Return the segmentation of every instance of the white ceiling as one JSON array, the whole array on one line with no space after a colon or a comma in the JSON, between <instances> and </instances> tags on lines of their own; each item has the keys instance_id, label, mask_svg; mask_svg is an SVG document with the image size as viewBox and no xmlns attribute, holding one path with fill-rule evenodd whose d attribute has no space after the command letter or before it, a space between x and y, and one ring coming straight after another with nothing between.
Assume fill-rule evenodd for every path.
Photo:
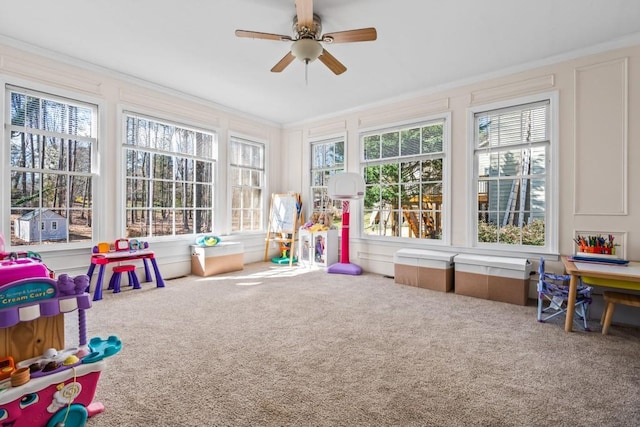
<instances>
[{"instance_id":1,"label":"white ceiling","mask_svg":"<svg viewBox=\"0 0 640 427\"><path fill-rule=\"evenodd\" d=\"M32 0L26 1L0 0L0 34L7 43L18 41L126 74L214 102L220 105L278 123L288 124L333 114L450 85L550 61L568 55L640 41L640 0L314 0L314 10L322 19L324 33L374 26L378 33L378 41L325 45L328 51L347 67L347 72L337 77L318 61L309 65L307 86L303 63L296 61L280 74L268 71L289 51L290 42L238 38L233 34L236 29L291 35L292 18L295 14L294 0Z\"/></svg>"}]
</instances>

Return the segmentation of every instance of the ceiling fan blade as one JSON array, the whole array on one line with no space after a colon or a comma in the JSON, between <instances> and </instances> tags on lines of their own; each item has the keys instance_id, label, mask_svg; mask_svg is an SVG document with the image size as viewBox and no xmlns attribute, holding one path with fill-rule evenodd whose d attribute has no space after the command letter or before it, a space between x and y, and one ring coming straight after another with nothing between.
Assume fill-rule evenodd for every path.
<instances>
[{"instance_id":1,"label":"ceiling fan blade","mask_svg":"<svg viewBox=\"0 0 640 427\"><path fill-rule=\"evenodd\" d=\"M238 37L254 38L259 39L264 39L280 41L292 41L292 38L289 36L276 34L259 32L242 30L236 30L234 34Z\"/></svg>"},{"instance_id":2,"label":"ceiling fan blade","mask_svg":"<svg viewBox=\"0 0 640 427\"><path fill-rule=\"evenodd\" d=\"M367 28L357 29L324 34L322 37L323 41L333 43L346 43L351 42L372 41L377 39L377 32L375 28L371 27Z\"/></svg>"},{"instance_id":3,"label":"ceiling fan blade","mask_svg":"<svg viewBox=\"0 0 640 427\"><path fill-rule=\"evenodd\" d=\"M348 69L344 65L333 56L324 48L322 53L318 59L331 70L334 74L339 75L345 72Z\"/></svg>"},{"instance_id":4,"label":"ceiling fan blade","mask_svg":"<svg viewBox=\"0 0 640 427\"><path fill-rule=\"evenodd\" d=\"M295 0L298 27L303 27L312 28L313 24L313 0Z\"/></svg>"},{"instance_id":5,"label":"ceiling fan blade","mask_svg":"<svg viewBox=\"0 0 640 427\"><path fill-rule=\"evenodd\" d=\"M288 52L271 70L271 72L280 72L284 70L295 58L291 52Z\"/></svg>"}]
</instances>

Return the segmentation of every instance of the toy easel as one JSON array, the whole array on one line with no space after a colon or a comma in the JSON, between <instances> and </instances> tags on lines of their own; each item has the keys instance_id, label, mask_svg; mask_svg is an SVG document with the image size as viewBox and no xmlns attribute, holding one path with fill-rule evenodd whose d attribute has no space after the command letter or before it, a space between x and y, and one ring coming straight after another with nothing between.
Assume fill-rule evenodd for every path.
<instances>
[{"instance_id":1,"label":"toy easel","mask_svg":"<svg viewBox=\"0 0 640 427\"><path fill-rule=\"evenodd\" d=\"M302 221L302 205L300 193L286 193L284 194L272 194L270 214L266 241L264 262L268 261L269 246L272 241L279 243L282 257L272 260L272 261L280 263L281 261L288 262L291 267L294 261L294 247L296 239L296 235L299 225Z\"/></svg>"}]
</instances>

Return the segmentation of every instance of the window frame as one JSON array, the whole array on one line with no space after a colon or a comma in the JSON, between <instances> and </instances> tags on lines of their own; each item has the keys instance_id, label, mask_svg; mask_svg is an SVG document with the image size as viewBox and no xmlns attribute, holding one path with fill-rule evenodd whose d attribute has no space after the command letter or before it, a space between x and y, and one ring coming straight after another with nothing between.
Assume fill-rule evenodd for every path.
<instances>
[{"instance_id":1,"label":"window frame","mask_svg":"<svg viewBox=\"0 0 640 427\"><path fill-rule=\"evenodd\" d=\"M92 197L90 212L92 218L96 218L96 212L100 212L104 206L100 196L103 190L103 184L100 178L100 162L105 116L104 100L92 97L79 92L19 78L0 78L0 89L3 101L0 107L4 125L4 131L2 135L3 148L0 152L0 163L4 167L3 171L8 178L11 172L10 157L10 139L11 125L10 120L9 93L18 92L88 108L93 111L92 136L78 136L78 139L91 143L91 159L89 165L89 171L80 173L69 170L64 173L68 176L81 176L90 181ZM13 245L11 235L5 237L5 250L17 248L28 248L35 251L42 252L90 247L101 234L103 227L96 221L91 221L91 238L83 240L69 240L54 242ZM12 233L11 215L9 211L11 207L11 198L10 179L2 179L6 183L0 187L0 199L9 206L9 210L0 212L0 221L6 225L5 229ZM53 169L48 169L40 171L48 171Z\"/></svg>"},{"instance_id":2,"label":"window frame","mask_svg":"<svg viewBox=\"0 0 640 427\"><path fill-rule=\"evenodd\" d=\"M141 108L124 106L119 110L121 138L118 158L120 186L121 193L117 199L120 203L119 210L119 217L120 223L116 225L122 236L127 236L127 214L129 210L127 204L127 163L126 151L133 147L156 155L161 154L170 156L174 159L178 157L204 161L212 163L211 182L211 208L196 208L194 204L190 208L196 210L211 210L210 234L214 233L217 226L219 216L216 210L219 187L219 146L220 134L219 130L204 126L193 122L185 118L175 115L168 119L166 113L152 112ZM131 116L144 119L149 121L177 127L183 129L212 135L211 152L211 159L175 151L169 151L129 144L127 142L127 119ZM163 241L181 239L192 241L194 237L204 233L197 230L195 222L193 226L193 233L175 233L177 223L174 217L172 234L163 234L159 235L153 234L153 224L149 224L151 235L141 236L139 238L152 241ZM179 208L175 204L170 208L176 212ZM194 186L200 181L191 180ZM144 208L153 211L153 206Z\"/></svg>"},{"instance_id":3,"label":"window frame","mask_svg":"<svg viewBox=\"0 0 640 427\"><path fill-rule=\"evenodd\" d=\"M536 256L541 254L558 255L559 241L559 109L559 95L557 91L552 91L507 99L485 104L480 104L472 106L467 109L467 145L468 149L467 164L467 170L471 171L468 181L469 188L467 192L470 196L467 214L468 239L467 246L489 252L517 254L524 256ZM549 158L545 159L547 184L545 190L545 245L541 246L482 242L478 242L478 186L479 174L476 149L476 139L475 116L480 113L549 101L548 126L549 143L547 151Z\"/></svg>"},{"instance_id":4,"label":"window frame","mask_svg":"<svg viewBox=\"0 0 640 427\"><path fill-rule=\"evenodd\" d=\"M309 140L308 146L309 152L309 188L308 192L309 202L309 213L308 220L312 220L313 216L316 211L314 204L314 189L318 188L322 188L326 191L328 186L318 186L314 185L313 173L317 171L322 170L334 171L328 175L347 172L347 138L346 134L338 134L340 135L328 136ZM342 169L328 167L326 164L318 168L314 168L314 146L321 145L335 144L342 142L343 146L343 156ZM342 200L332 200L329 198L335 209L341 216L343 207ZM332 215L333 223L338 229L340 234L342 221L336 222Z\"/></svg>"},{"instance_id":5,"label":"window frame","mask_svg":"<svg viewBox=\"0 0 640 427\"><path fill-rule=\"evenodd\" d=\"M228 194L227 201L228 208L226 214L228 215L227 228L230 234L241 234L245 235L250 234L265 233L267 226L269 208L268 176L267 172L268 164L268 145L266 141L231 131L228 135L227 150L227 160L226 164L227 170L227 176L226 185ZM233 230L233 190L234 184L231 177L231 169L240 166L232 163L231 152L231 144L235 141L252 145L261 146L263 158L262 173L262 192L261 196L262 216L260 223L260 228L256 230L242 230L242 226L240 230Z\"/></svg>"},{"instance_id":6,"label":"window frame","mask_svg":"<svg viewBox=\"0 0 640 427\"><path fill-rule=\"evenodd\" d=\"M442 201L441 216L442 228L441 239L418 238L395 236L381 236L366 234L364 229L365 225L364 214L365 216L364 199L359 200L360 216L359 214L358 238L378 242L393 242L405 244L409 243L427 247L431 246L439 248L450 245L452 216L451 209L451 170L452 160L451 149L452 127L452 112L446 111L412 119L390 123L374 127L360 129L358 135L359 145L358 149L360 174L364 177L364 168L373 162L364 159L364 138L372 134L398 131L411 127L423 127L433 122L443 121L442 160L443 169L442 176ZM434 155L426 154L426 156L436 158ZM399 164L403 158L397 157ZM413 156L418 157L423 155Z\"/></svg>"}]
</instances>

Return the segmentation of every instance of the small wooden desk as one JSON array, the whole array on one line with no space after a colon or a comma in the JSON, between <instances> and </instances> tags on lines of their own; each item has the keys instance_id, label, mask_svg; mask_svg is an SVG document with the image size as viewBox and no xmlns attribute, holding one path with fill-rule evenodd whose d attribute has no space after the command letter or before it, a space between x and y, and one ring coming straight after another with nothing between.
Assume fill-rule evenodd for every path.
<instances>
[{"instance_id":1,"label":"small wooden desk","mask_svg":"<svg viewBox=\"0 0 640 427\"><path fill-rule=\"evenodd\" d=\"M566 272L571 275L567 310L565 324L565 332L572 332L573 320L575 312L576 293L578 285L578 279L581 277L589 284L633 290L640 290L640 262L631 262L627 265L604 264L577 262L580 266L576 266L575 262L568 260L566 256L562 256L561 259L564 265ZM603 279L611 282L605 284L596 279ZM595 283L589 283L592 279Z\"/></svg>"},{"instance_id":2,"label":"small wooden desk","mask_svg":"<svg viewBox=\"0 0 640 427\"><path fill-rule=\"evenodd\" d=\"M93 300L96 301L102 299L102 289L105 270L106 265L110 263L117 263L127 261L143 260L145 272L145 281L150 282L152 280L147 261L150 260L155 274L157 287L164 287L164 282L157 265L154 252L150 250L125 251L120 251L92 254L91 259L91 263L87 274L91 283L91 278L96 266L100 265L99 273L94 292Z\"/></svg>"}]
</instances>

